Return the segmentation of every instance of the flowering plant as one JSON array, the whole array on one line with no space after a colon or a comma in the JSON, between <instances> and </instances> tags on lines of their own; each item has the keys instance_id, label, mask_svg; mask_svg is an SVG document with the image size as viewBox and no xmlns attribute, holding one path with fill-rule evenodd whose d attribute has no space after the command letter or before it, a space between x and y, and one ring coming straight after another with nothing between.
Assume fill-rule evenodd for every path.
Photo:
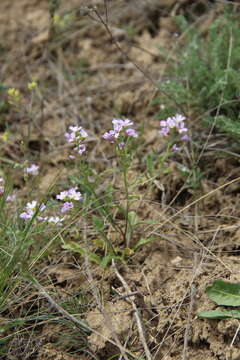
<instances>
[{"instance_id":1,"label":"flowering plant","mask_svg":"<svg viewBox=\"0 0 240 360\"><path fill-rule=\"evenodd\" d=\"M175 135L175 138L177 135L177 139L181 141L187 141L189 140L189 136L187 135L188 129L185 124L186 117L180 114L176 114L175 116L171 117L169 117L165 120L161 120L160 122L160 126L161 128L159 132L163 137L166 137L170 135ZM174 143L172 146L172 150L174 151L178 151L180 149L177 144Z\"/></svg>"},{"instance_id":2,"label":"flowering plant","mask_svg":"<svg viewBox=\"0 0 240 360\"><path fill-rule=\"evenodd\" d=\"M132 128L129 126L133 126L133 122L128 119L123 119L125 120L119 119L112 119L113 129L109 130L109 131L104 133L102 136L104 139L109 141L112 143L116 143L119 147L120 149L124 147L128 137L137 137L138 135L136 131Z\"/></svg>"},{"instance_id":3,"label":"flowering plant","mask_svg":"<svg viewBox=\"0 0 240 360\"><path fill-rule=\"evenodd\" d=\"M65 133L65 137L67 141L68 142L74 144L74 150L78 155L82 155L86 150L86 146L84 143L87 137L88 137L88 133L80 126L70 126L69 128L69 132ZM74 155L70 155L69 157L73 159L77 156Z\"/></svg>"},{"instance_id":4,"label":"flowering plant","mask_svg":"<svg viewBox=\"0 0 240 360\"><path fill-rule=\"evenodd\" d=\"M110 141L110 143L115 144L115 149L120 170L123 176L124 188L126 200L125 217L126 219L125 224L125 228L123 234L124 239L127 249L130 245L131 231L131 225L129 221L130 207L130 196L129 191L130 185L128 179L128 172L131 164L132 158L132 150L129 145L129 139L138 137L136 130L132 126L134 125L132 121L128 119L112 119L113 128L109 131L104 133L102 136L104 139Z\"/></svg>"},{"instance_id":5,"label":"flowering plant","mask_svg":"<svg viewBox=\"0 0 240 360\"><path fill-rule=\"evenodd\" d=\"M39 212L43 212L44 211L46 207L45 204L41 204L39 205L36 200L31 201L33 202L28 202L25 207L25 211L22 213L21 213L19 217L24 220L31 220L35 214L35 213ZM41 216L37 216L37 220L40 221L42 221L46 219Z\"/></svg>"},{"instance_id":6,"label":"flowering plant","mask_svg":"<svg viewBox=\"0 0 240 360\"><path fill-rule=\"evenodd\" d=\"M75 201L79 201L82 200L82 195L81 193L77 191L77 187L73 187L68 190L63 191L59 193L56 197L57 200L63 200L65 201L61 210L61 213L63 213L67 212L74 207L73 200Z\"/></svg>"}]
</instances>

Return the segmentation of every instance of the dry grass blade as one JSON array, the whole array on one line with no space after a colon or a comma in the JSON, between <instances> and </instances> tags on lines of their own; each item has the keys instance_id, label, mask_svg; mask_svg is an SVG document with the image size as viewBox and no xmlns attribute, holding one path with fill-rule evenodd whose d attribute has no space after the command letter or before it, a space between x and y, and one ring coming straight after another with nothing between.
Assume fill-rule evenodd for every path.
<instances>
[{"instance_id":1,"label":"dry grass blade","mask_svg":"<svg viewBox=\"0 0 240 360\"><path fill-rule=\"evenodd\" d=\"M140 317L139 311L134 301L130 298L129 302L130 301L131 302L134 312L134 316L136 320L137 328L138 326L139 337L143 345L145 352L146 357L148 360L152 360L152 357L149 349L147 343L144 330L142 321ZM112 265L117 276L123 285L127 293L131 293L131 290L126 282L119 272L115 264L114 260L112 260Z\"/></svg>"}]
</instances>

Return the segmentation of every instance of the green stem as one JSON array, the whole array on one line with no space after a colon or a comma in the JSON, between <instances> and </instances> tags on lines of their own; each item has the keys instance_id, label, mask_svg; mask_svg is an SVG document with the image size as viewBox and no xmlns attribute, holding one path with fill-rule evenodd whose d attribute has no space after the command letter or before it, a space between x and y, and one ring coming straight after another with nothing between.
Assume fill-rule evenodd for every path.
<instances>
[{"instance_id":1,"label":"green stem","mask_svg":"<svg viewBox=\"0 0 240 360\"><path fill-rule=\"evenodd\" d=\"M130 244L130 236L128 236L129 222L128 215L130 210L129 197L128 185L127 174L128 174L127 167L123 166L123 173L124 183L126 198L126 202L127 202L126 206L125 223L124 237L125 243L127 248L129 248Z\"/></svg>"},{"instance_id":2,"label":"green stem","mask_svg":"<svg viewBox=\"0 0 240 360\"><path fill-rule=\"evenodd\" d=\"M111 223L115 229L115 230L119 230L120 229L116 229L116 227L112 218L108 213L106 209L102 205L99 201L96 193L92 185L92 184L89 183L88 179L88 175L85 170L84 166L81 166L82 170L83 170L82 173L84 177L84 182L87 186L89 190L94 196L96 203L96 208L100 216L104 217L102 218L108 217L111 221ZM116 255L116 252L111 242L108 238L104 232L100 232L100 234L107 245L109 250L110 250L113 255Z\"/></svg>"}]
</instances>

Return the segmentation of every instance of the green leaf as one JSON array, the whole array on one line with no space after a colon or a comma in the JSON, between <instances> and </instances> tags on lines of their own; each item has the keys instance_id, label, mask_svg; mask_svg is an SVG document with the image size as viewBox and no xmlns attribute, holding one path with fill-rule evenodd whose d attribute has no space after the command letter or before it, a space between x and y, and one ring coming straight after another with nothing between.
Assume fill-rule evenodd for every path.
<instances>
[{"instance_id":1,"label":"green leaf","mask_svg":"<svg viewBox=\"0 0 240 360\"><path fill-rule=\"evenodd\" d=\"M95 231L100 232L102 232L104 229L104 221L99 217L95 215L94 214L92 218L93 224L93 228L94 226Z\"/></svg>"},{"instance_id":2,"label":"green leaf","mask_svg":"<svg viewBox=\"0 0 240 360\"><path fill-rule=\"evenodd\" d=\"M213 311L200 312L196 315L200 318L213 319L222 319L233 318L240 319L240 310L228 310L224 311L218 310L211 310Z\"/></svg>"},{"instance_id":3,"label":"green leaf","mask_svg":"<svg viewBox=\"0 0 240 360\"><path fill-rule=\"evenodd\" d=\"M136 225L138 221L138 217L136 213L137 212L131 211L128 213L128 221L131 227L135 226Z\"/></svg>"},{"instance_id":4,"label":"green leaf","mask_svg":"<svg viewBox=\"0 0 240 360\"><path fill-rule=\"evenodd\" d=\"M206 292L209 298L217 304L219 305L232 306L240 306L240 283L233 283L227 282L220 280L216 280L211 286L207 287Z\"/></svg>"},{"instance_id":5,"label":"green leaf","mask_svg":"<svg viewBox=\"0 0 240 360\"><path fill-rule=\"evenodd\" d=\"M99 266L101 263L102 259L98 256L92 252L88 251L84 248L78 244L71 242L66 244L65 244L61 247L64 249L79 253L82 257L86 256L88 257L90 261L97 263Z\"/></svg>"},{"instance_id":6,"label":"green leaf","mask_svg":"<svg viewBox=\"0 0 240 360\"><path fill-rule=\"evenodd\" d=\"M148 220L146 221L141 221L135 224L138 225L159 225L159 222L158 221Z\"/></svg>"},{"instance_id":7,"label":"green leaf","mask_svg":"<svg viewBox=\"0 0 240 360\"><path fill-rule=\"evenodd\" d=\"M146 159L146 163L148 172L149 172L150 176L153 176L154 174L155 167L154 166L153 156L148 155Z\"/></svg>"},{"instance_id":8,"label":"green leaf","mask_svg":"<svg viewBox=\"0 0 240 360\"><path fill-rule=\"evenodd\" d=\"M101 261L100 265L104 268L108 265L109 261L110 263L112 259L118 260L122 258L120 256L116 256L111 254L107 254L109 255L104 256Z\"/></svg>"},{"instance_id":9,"label":"green leaf","mask_svg":"<svg viewBox=\"0 0 240 360\"><path fill-rule=\"evenodd\" d=\"M134 249L135 250L136 250L143 245L144 245L155 240L157 238L153 237L149 237L151 238L140 238L140 240L135 244Z\"/></svg>"}]
</instances>

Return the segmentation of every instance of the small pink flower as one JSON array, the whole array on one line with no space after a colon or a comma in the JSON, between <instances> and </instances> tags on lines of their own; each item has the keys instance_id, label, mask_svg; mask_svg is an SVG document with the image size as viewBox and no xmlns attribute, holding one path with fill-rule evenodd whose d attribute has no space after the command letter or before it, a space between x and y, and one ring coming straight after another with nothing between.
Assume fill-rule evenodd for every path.
<instances>
[{"instance_id":1,"label":"small pink flower","mask_svg":"<svg viewBox=\"0 0 240 360\"><path fill-rule=\"evenodd\" d=\"M163 127L167 127L168 126L166 121L165 120L161 120L160 122L160 126Z\"/></svg>"},{"instance_id":2,"label":"small pink flower","mask_svg":"<svg viewBox=\"0 0 240 360\"><path fill-rule=\"evenodd\" d=\"M188 130L185 126L184 122L180 122L177 127L178 131L180 134L188 131Z\"/></svg>"},{"instance_id":3,"label":"small pink flower","mask_svg":"<svg viewBox=\"0 0 240 360\"><path fill-rule=\"evenodd\" d=\"M128 127L133 125L133 122L128 119L112 119L113 129L109 130L109 131L104 133L102 136L104 139L109 141L113 144L116 140L117 139L122 136L127 136L136 137L138 136L136 131L133 129ZM125 130L124 132L122 131ZM121 139L120 142L122 139L121 137Z\"/></svg>"},{"instance_id":4,"label":"small pink flower","mask_svg":"<svg viewBox=\"0 0 240 360\"><path fill-rule=\"evenodd\" d=\"M123 128L128 127L133 125L133 122L128 119L114 119L112 120L114 131L116 132L120 132Z\"/></svg>"},{"instance_id":5,"label":"small pink flower","mask_svg":"<svg viewBox=\"0 0 240 360\"><path fill-rule=\"evenodd\" d=\"M69 210L73 208L73 203L71 202L65 202L63 205L62 210L61 208L61 213L65 213L69 211Z\"/></svg>"},{"instance_id":6,"label":"small pink flower","mask_svg":"<svg viewBox=\"0 0 240 360\"><path fill-rule=\"evenodd\" d=\"M31 164L33 165L28 166L30 167L24 168L24 172L31 175L35 176L38 175L39 171L39 166L35 164Z\"/></svg>"},{"instance_id":7,"label":"small pink flower","mask_svg":"<svg viewBox=\"0 0 240 360\"><path fill-rule=\"evenodd\" d=\"M176 123L180 123L184 121L185 119L186 121L186 117L180 114L176 114L173 118L174 119Z\"/></svg>"},{"instance_id":8,"label":"small pink flower","mask_svg":"<svg viewBox=\"0 0 240 360\"><path fill-rule=\"evenodd\" d=\"M61 194L56 195L56 199L61 200L63 200L67 198L68 196L68 191L66 190L61 192L59 193Z\"/></svg>"},{"instance_id":9,"label":"small pink flower","mask_svg":"<svg viewBox=\"0 0 240 360\"><path fill-rule=\"evenodd\" d=\"M125 133L127 136L138 137L138 135L136 131L134 129L130 128L126 130Z\"/></svg>"},{"instance_id":10,"label":"small pink flower","mask_svg":"<svg viewBox=\"0 0 240 360\"><path fill-rule=\"evenodd\" d=\"M31 219L33 215L34 214L26 213L28 212L24 212L20 214L19 217L25 220Z\"/></svg>"},{"instance_id":11,"label":"small pink flower","mask_svg":"<svg viewBox=\"0 0 240 360\"><path fill-rule=\"evenodd\" d=\"M180 140L185 141L189 141L190 139L191 138L187 135L183 135L180 139Z\"/></svg>"},{"instance_id":12,"label":"small pink flower","mask_svg":"<svg viewBox=\"0 0 240 360\"><path fill-rule=\"evenodd\" d=\"M74 187L67 190L60 192L60 194L56 195L56 199L61 200L73 200L78 201L82 200L82 195L81 193L77 191L77 187Z\"/></svg>"},{"instance_id":13,"label":"small pink flower","mask_svg":"<svg viewBox=\"0 0 240 360\"><path fill-rule=\"evenodd\" d=\"M25 207L25 212L22 213L18 216L21 218L25 220L27 220L32 219L32 218L36 212L37 211L41 212L45 210L46 206L44 204L40 204L40 206L38 206L38 204L36 200L31 201L33 202L28 202ZM41 221L45 219L40 216L37 216L37 220Z\"/></svg>"},{"instance_id":14,"label":"small pink flower","mask_svg":"<svg viewBox=\"0 0 240 360\"><path fill-rule=\"evenodd\" d=\"M72 143L75 145L74 151L75 151L80 155L81 155L86 151L86 147L83 143L88 136L88 133L80 126L69 126L69 132L65 133L65 137L67 141L67 142ZM69 158L74 159L75 159L75 156L74 155L70 155Z\"/></svg>"},{"instance_id":15,"label":"small pink flower","mask_svg":"<svg viewBox=\"0 0 240 360\"><path fill-rule=\"evenodd\" d=\"M104 133L102 136L105 140L110 140L108 141L114 142L115 137L116 139L116 134L114 130L110 130L110 131Z\"/></svg>"},{"instance_id":16,"label":"small pink flower","mask_svg":"<svg viewBox=\"0 0 240 360\"><path fill-rule=\"evenodd\" d=\"M170 129L176 127L176 123L174 118L168 118L166 122L167 122L167 125Z\"/></svg>"},{"instance_id":17,"label":"small pink flower","mask_svg":"<svg viewBox=\"0 0 240 360\"><path fill-rule=\"evenodd\" d=\"M47 218L44 220L48 220L46 221L51 224L54 224L63 225L61 224L64 219L65 218L61 218L57 216L55 217L52 216Z\"/></svg>"},{"instance_id":18,"label":"small pink flower","mask_svg":"<svg viewBox=\"0 0 240 360\"><path fill-rule=\"evenodd\" d=\"M70 143L76 141L76 137L74 133L65 133L65 135L64 135L68 142Z\"/></svg>"},{"instance_id":19,"label":"small pink flower","mask_svg":"<svg viewBox=\"0 0 240 360\"><path fill-rule=\"evenodd\" d=\"M15 200L16 198L16 194L12 193L14 194L9 194L6 199L7 202L11 202Z\"/></svg>"},{"instance_id":20,"label":"small pink flower","mask_svg":"<svg viewBox=\"0 0 240 360\"><path fill-rule=\"evenodd\" d=\"M161 120L160 122L160 126L161 128L159 132L162 136L168 136L172 129L175 129L179 135L180 134L187 133L188 131L187 127L185 125L184 121L186 120L185 116L184 116L180 114L176 114L176 115L172 117L168 117L166 121L165 120ZM181 137L181 140L187 140L187 135L185 135L185 138Z\"/></svg>"},{"instance_id":21,"label":"small pink flower","mask_svg":"<svg viewBox=\"0 0 240 360\"><path fill-rule=\"evenodd\" d=\"M177 152L180 148L175 144L172 146L172 150L175 152Z\"/></svg>"},{"instance_id":22,"label":"small pink flower","mask_svg":"<svg viewBox=\"0 0 240 360\"><path fill-rule=\"evenodd\" d=\"M84 144L80 144L79 146L74 149L74 150L78 152L78 154L82 155L86 150L86 146Z\"/></svg>"},{"instance_id":23,"label":"small pink flower","mask_svg":"<svg viewBox=\"0 0 240 360\"><path fill-rule=\"evenodd\" d=\"M82 200L82 196L80 192L76 191L77 187L75 187L68 190L68 196L69 198L77 201Z\"/></svg>"},{"instance_id":24,"label":"small pink flower","mask_svg":"<svg viewBox=\"0 0 240 360\"><path fill-rule=\"evenodd\" d=\"M163 136L167 136L169 133L169 128L168 127L164 127L158 132Z\"/></svg>"}]
</instances>

